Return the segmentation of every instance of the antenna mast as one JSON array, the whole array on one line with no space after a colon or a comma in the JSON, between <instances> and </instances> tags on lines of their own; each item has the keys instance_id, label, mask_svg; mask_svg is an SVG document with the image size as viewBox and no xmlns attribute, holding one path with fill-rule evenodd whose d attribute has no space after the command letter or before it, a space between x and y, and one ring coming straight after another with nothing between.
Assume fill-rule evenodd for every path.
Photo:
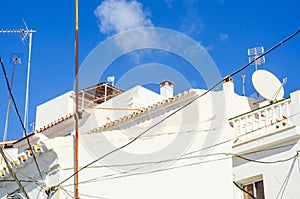
<instances>
[{"instance_id":1,"label":"antenna mast","mask_svg":"<svg viewBox=\"0 0 300 199\"><path fill-rule=\"evenodd\" d=\"M255 69L257 72L258 68L258 65L260 65L264 63L265 63L265 58L264 56L260 57L260 56L264 54L264 50L263 46L259 46L261 47L256 47L248 49L248 59L249 63L253 61L254 59L254 61L255 62L251 63L255 65ZM258 99L259 101L260 97L259 92L258 94L257 92ZM259 57L261 58L258 58Z\"/></svg>"},{"instance_id":2,"label":"antenna mast","mask_svg":"<svg viewBox=\"0 0 300 199\"><path fill-rule=\"evenodd\" d=\"M8 100L6 114L5 126L4 131L3 140L4 142L7 138L8 121L9 120L10 104L10 97L9 95ZM19 58L15 55L14 54L13 61L12 73L10 85L11 90L12 88L14 77L15 66L18 64L21 64L20 58Z\"/></svg>"},{"instance_id":3,"label":"antenna mast","mask_svg":"<svg viewBox=\"0 0 300 199\"><path fill-rule=\"evenodd\" d=\"M249 63L253 61L254 60L255 60L253 64L255 65L255 69L257 70L258 69L258 65L260 65L264 63L265 63L265 57L263 56L258 59L257 59L260 55L264 54L264 50L263 46L259 46L261 47L256 47L248 49L248 55Z\"/></svg>"},{"instance_id":4,"label":"antenna mast","mask_svg":"<svg viewBox=\"0 0 300 199\"><path fill-rule=\"evenodd\" d=\"M30 73L31 55L32 37L32 33L36 32L36 31L31 29L29 30L24 20L23 20L25 27L25 29L12 29L0 30L0 33L21 33L22 35L21 41L22 39L23 43L27 38L29 38L28 51L28 56L27 71L26 90L25 104L24 119L24 126L27 131L28 121L27 122L28 114L28 103L29 89ZM23 132L23 137L25 133L26 132Z\"/></svg>"},{"instance_id":5,"label":"antenna mast","mask_svg":"<svg viewBox=\"0 0 300 199\"><path fill-rule=\"evenodd\" d=\"M242 96L245 96L245 79L246 75L244 74L241 75L242 79Z\"/></svg>"}]
</instances>

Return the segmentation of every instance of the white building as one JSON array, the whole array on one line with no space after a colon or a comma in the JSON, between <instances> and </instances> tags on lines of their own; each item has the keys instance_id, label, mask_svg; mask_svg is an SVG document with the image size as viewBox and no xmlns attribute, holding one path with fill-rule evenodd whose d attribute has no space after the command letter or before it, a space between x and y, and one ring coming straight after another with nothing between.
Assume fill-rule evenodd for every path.
<instances>
[{"instance_id":1,"label":"white building","mask_svg":"<svg viewBox=\"0 0 300 199\"><path fill-rule=\"evenodd\" d=\"M292 92L289 98L272 103L260 103L255 100L235 94L233 81L229 78L224 82L223 91L212 91L205 94L207 90L195 89L173 96L173 84L168 81L161 83L161 95L140 86L134 87L126 92L104 83L82 90L79 94L80 99L79 142L79 198L230 198L239 199L258 198L298 198L300 191L297 187L300 183L298 154L300 115L300 91ZM31 151L26 138L4 143L6 155L11 162L13 170L30 198L73 198L74 191L74 92L68 92L37 107L36 120L36 130L27 136L35 150ZM24 198L19 188L2 157L0 163L0 198ZM39 173L33 157L36 158L41 175Z\"/></svg>"}]
</instances>

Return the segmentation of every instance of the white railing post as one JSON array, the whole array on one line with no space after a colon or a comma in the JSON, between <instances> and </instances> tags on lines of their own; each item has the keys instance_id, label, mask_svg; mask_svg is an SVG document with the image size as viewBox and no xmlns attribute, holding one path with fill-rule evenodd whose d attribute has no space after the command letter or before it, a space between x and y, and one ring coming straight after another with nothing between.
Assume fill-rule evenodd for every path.
<instances>
[{"instance_id":1,"label":"white railing post","mask_svg":"<svg viewBox=\"0 0 300 199\"><path fill-rule=\"evenodd\" d=\"M281 121L283 118L283 104L280 104L279 109L279 117Z\"/></svg>"},{"instance_id":2,"label":"white railing post","mask_svg":"<svg viewBox=\"0 0 300 199\"><path fill-rule=\"evenodd\" d=\"M287 122L289 122L290 116L289 105L287 101L285 104L286 108L286 112Z\"/></svg>"},{"instance_id":3,"label":"white railing post","mask_svg":"<svg viewBox=\"0 0 300 199\"><path fill-rule=\"evenodd\" d=\"M85 107L84 108L85 97L85 93L86 92L82 91L82 98L81 96L82 101L82 105L81 109L83 110Z\"/></svg>"}]
</instances>

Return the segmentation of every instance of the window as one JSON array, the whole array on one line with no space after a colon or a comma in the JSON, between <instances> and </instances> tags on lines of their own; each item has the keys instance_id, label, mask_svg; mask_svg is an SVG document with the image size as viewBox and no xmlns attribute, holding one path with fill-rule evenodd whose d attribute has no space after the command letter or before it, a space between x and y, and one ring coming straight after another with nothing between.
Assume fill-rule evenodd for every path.
<instances>
[{"instance_id":1,"label":"window","mask_svg":"<svg viewBox=\"0 0 300 199\"><path fill-rule=\"evenodd\" d=\"M253 182L249 184L243 185L243 188L245 191L243 194L244 197L242 198L247 199L253 199L252 194L255 198L260 199L265 199L264 192L263 180L261 180L259 181ZM249 193L251 194L248 194Z\"/></svg>"}]
</instances>

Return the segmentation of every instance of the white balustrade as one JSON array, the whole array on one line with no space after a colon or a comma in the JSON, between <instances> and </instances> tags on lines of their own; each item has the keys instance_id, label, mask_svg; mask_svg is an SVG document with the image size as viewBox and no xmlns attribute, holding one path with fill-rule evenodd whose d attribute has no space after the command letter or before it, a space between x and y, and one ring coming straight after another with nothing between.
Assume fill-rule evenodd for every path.
<instances>
[{"instance_id":1,"label":"white balustrade","mask_svg":"<svg viewBox=\"0 0 300 199\"><path fill-rule=\"evenodd\" d=\"M240 141L247 140L262 136L267 133L277 130L286 126L289 122L290 113L289 108L290 99L287 99L280 101L258 109L231 119L229 121L230 125L235 129L238 134Z\"/></svg>"}]
</instances>

